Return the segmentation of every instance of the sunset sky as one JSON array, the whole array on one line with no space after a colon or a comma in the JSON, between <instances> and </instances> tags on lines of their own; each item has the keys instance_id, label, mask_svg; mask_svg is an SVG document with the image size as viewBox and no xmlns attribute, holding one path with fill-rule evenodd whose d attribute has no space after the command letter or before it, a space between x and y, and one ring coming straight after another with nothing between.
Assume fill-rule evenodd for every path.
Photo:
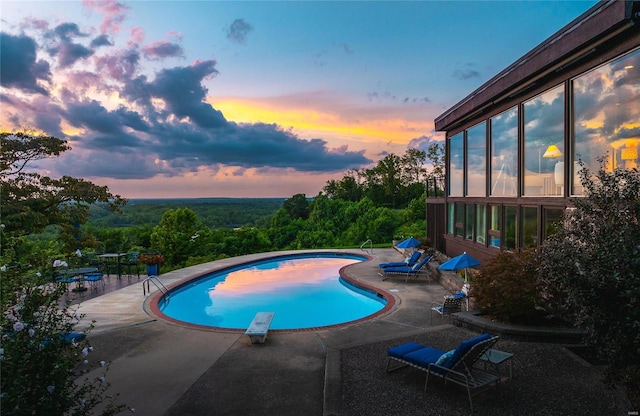
<instances>
[{"instance_id":1,"label":"sunset sky","mask_svg":"<svg viewBox=\"0 0 640 416\"><path fill-rule=\"evenodd\" d=\"M1 1L0 6L1 32L0 121L3 132L27 127L67 140L73 149L56 158L38 162L35 168L53 177L64 175L86 178L127 198L204 197L289 197L300 192L315 197L329 179L340 179L346 170L371 167L388 153L402 154L410 147L426 149L431 142L444 139L433 127L433 119L592 6L595 1L352 1L282 2L260 1Z\"/></svg>"}]
</instances>

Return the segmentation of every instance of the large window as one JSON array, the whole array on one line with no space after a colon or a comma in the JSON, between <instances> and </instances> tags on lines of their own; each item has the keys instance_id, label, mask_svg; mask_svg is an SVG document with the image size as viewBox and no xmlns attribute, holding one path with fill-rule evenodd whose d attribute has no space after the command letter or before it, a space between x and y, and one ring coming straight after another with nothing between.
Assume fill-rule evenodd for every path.
<instances>
[{"instance_id":1,"label":"large window","mask_svg":"<svg viewBox=\"0 0 640 416\"><path fill-rule=\"evenodd\" d=\"M560 208L544 208L543 211L543 229L542 227L543 234L542 238L545 239L556 232L561 223L563 219L564 213L564 209Z\"/></svg>"},{"instance_id":2,"label":"large window","mask_svg":"<svg viewBox=\"0 0 640 416\"><path fill-rule=\"evenodd\" d=\"M557 195L562 195L564 188L564 157L565 153L564 144L564 89L562 85L550 90L524 103L524 196Z\"/></svg>"},{"instance_id":3,"label":"large window","mask_svg":"<svg viewBox=\"0 0 640 416\"><path fill-rule=\"evenodd\" d=\"M447 225L447 233L450 234L454 234L455 232L455 204L451 203L450 202L447 206L448 211L447 220L448 220Z\"/></svg>"},{"instance_id":4,"label":"large window","mask_svg":"<svg viewBox=\"0 0 640 416\"><path fill-rule=\"evenodd\" d=\"M474 228L474 204L466 204L466 208L465 213L466 211L465 226L465 235L467 240L473 240Z\"/></svg>"},{"instance_id":5,"label":"large window","mask_svg":"<svg viewBox=\"0 0 640 416\"><path fill-rule=\"evenodd\" d=\"M639 49L581 76L573 80L574 142L573 161L582 160L591 172L596 172L599 168L598 158L606 155L609 170L616 168L630 169L638 166L640 138L640 49ZM577 173L579 167L575 162L572 167L572 194L582 194L582 187Z\"/></svg>"},{"instance_id":6,"label":"large window","mask_svg":"<svg viewBox=\"0 0 640 416\"><path fill-rule=\"evenodd\" d=\"M503 247L508 250L512 250L516 248L517 234L517 211L516 206L504 206L504 238Z\"/></svg>"},{"instance_id":7,"label":"large window","mask_svg":"<svg viewBox=\"0 0 640 416\"><path fill-rule=\"evenodd\" d=\"M464 233L465 207L465 203L456 203L456 210L455 235L460 237L464 237Z\"/></svg>"},{"instance_id":8,"label":"large window","mask_svg":"<svg viewBox=\"0 0 640 416\"><path fill-rule=\"evenodd\" d=\"M466 159L467 185L466 196L486 196L486 123L483 122L467 130L467 157Z\"/></svg>"},{"instance_id":9,"label":"large window","mask_svg":"<svg viewBox=\"0 0 640 416\"><path fill-rule=\"evenodd\" d=\"M499 248L501 245L501 238L500 234L501 226L501 213L499 205L490 205L490 228L489 232L490 240L490 246L497 247Z\"/></svg>"},{"instance_id":10,"label":"large window","mask_svg":"<svg viewBox=\"0 0 640 416\"><path fill-rule=\"evenodd\" d=\"M449 167L448 171L449 175L449 196L463 196L464 166L463 134L459 133L451 138L449 141Z\"/></svg>"},{"instance_id":11,"label":"large window","mask_svg":"<svg viewBox=\"0 0 640 416\"><path fill-rule=\"evenodd\" d=\"M491 185L490 194L493 196L517 196L517 165L518 127L518 113L517 108L513 108L496 116L491 119Z\"/></svg>"},{"instance_id":12,"label":"large window","mask_svg":"<svg viewBox=\"0 0 640 416\"><path fill-rule=\"evenodd\" d=\"M538 209L535 207L522 207L521 212L522 210L522 229L521 233L522 237L522 247L536 247L538 242L537 223L538 225Z\"/></svg>"},{"instance_id":13,"label":"large window","mask_svg":"<svg viewBox=\"0 0 640 416\"><path fill-rule=\"evenodd\" d=\"M485 244L486 236L486 205L478 204L476 206L476 234L475 241L481 244Z\"/></svg>"}]
</instances>

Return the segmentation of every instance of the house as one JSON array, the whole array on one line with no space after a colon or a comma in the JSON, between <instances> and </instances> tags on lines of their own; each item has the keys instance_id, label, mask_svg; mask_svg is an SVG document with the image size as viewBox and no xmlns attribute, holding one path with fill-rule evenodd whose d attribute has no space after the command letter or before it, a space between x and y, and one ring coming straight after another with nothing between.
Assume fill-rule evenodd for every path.
<instances>
[{"instance_id":1,"label":"house","mask_svg":"<svg viewBox=\"0 0 640 416\"><path fill-rule=\"evenodd\" d=\"M452 257L465 251L482 261L490 258L502 250L513 250L540 245L553 229L552 224L562 218L563 211L571 205L570 199L584 194L579 177L580 161L591 171L599 170L599 158L606 157L608 169L637 167L640 138L640 1L609 1L598 3L435 119L436 131L445 131L447 163L444 196L427 196L427 235L436 249Z\"/></svg>"}]
</instances>

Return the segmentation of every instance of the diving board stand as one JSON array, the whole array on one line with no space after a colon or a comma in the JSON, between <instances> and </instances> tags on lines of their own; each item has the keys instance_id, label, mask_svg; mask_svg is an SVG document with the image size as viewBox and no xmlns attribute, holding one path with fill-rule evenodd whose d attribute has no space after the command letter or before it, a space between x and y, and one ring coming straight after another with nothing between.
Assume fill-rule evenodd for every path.
<instances>
[{"instance_id":1,"label":"diving board stand","mask_svg":"<svg viewBox=\"0 0 640 416\"><path fill-rule=\"evenodd\" d=\"M257 312L253 320L247 329L245 335L249 336L252 344L260 343L261 344L265 342L269 328L273 319L275 312Z\"/></svg>"}]
</instances>

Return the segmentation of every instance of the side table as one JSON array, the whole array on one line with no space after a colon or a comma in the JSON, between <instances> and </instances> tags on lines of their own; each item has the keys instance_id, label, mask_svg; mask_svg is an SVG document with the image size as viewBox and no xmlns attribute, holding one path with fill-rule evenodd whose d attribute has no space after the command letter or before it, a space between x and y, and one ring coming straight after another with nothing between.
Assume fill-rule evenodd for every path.
<instances>
[{"instance_id":1,"label":"side table","mask_svg":"<svg viewBox=\"0 0 640 416\"><path fill-rule=\"evenodd\" d=\"M492 364L496 370L497 373L500 374L498 366L504 362L508 362L509 366L509 379L513 378L512 377L512 358L514 354L494 349L489 349L478 359L484 362L486 368L486 363Z\"/></svg>"}]
</instances>

